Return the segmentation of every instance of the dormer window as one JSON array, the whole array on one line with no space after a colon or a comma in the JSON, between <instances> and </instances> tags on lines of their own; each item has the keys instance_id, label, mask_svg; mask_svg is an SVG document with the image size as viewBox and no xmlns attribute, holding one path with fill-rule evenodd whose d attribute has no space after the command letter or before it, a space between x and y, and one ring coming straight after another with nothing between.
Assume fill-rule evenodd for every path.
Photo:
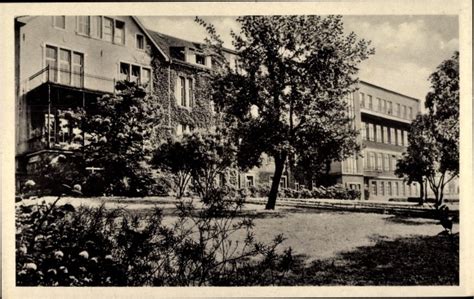
<instances>
[{"instance_id":1,"label":"dormer window","mask_svg":"<svg viewBox=\"0 0 474 299\"><path fill-rule=\"evenodd\" d=\"M205 65L205 56L201 54L196 54L196 64Z\"/></svg>"},{"instance_id":2,"label":"dormer window","mask_svg":"<svg viewBox=\"0 0 474 299\"><path fill-rule=\"evenodd\" d=\"M183 47L170 47L170 51L171 57L178 60L185 61L185 48Z\"/></svg>"}]
</instances>

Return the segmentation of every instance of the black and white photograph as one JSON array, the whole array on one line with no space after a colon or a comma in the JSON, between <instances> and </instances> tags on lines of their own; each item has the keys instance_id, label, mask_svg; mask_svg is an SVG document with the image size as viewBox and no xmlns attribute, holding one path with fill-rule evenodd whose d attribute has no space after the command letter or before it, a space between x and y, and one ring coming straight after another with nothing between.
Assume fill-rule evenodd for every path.
<instances>
[{"instance_id":1,"label":"black and white photograph","mask_svg":"<svg viewBox=\"0 0 474 299\"><path fill-rule=\"evenodd\" d=\"M11 69L13 97L6 99L15 113L9 124L13 153L4 151L2 159L10 159L12 167L2 169L3 177L12 169L9 192L2 202L10 201L11 251L10 262L12 287L172 287L226 287L340 287L359 286L464 287L462 293L468 290L459 268L472 266L472 261L461 263L464 224L461 210L471 193L462 191L472 180L471 153L463 152L461 136L472 135L471 116L461 125L462 102L461 77L464 51L460 41L463 27L460 14L430 13L360 13L306 11L282 13L230 12L210 15L199 9L165 15L124 10L122 14L105 15L106 10L86 14L69 9L66 13L16 14L11 16ZM469 173L463 172L461 162L468 164Z\"/></svg>"}]
</instances>

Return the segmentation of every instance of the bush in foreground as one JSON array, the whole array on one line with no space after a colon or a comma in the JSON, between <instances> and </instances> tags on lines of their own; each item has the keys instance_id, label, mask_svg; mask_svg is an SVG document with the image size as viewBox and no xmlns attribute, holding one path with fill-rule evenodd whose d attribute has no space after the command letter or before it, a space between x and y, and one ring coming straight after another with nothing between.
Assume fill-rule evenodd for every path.
<instances>
[{"instance_id":1,"label":"bush in foreground","mask_svg":"<svg viewBox=\"0 0 474 299\"><path fill-rule=\"evenodd\" d=\"M158 207L151 215L132 216L126 210L82 207L76 209L70 205L42 204L31 206L18 205L16 211L16 223L17 227L16 242L17 248L16 253L17 285L22 286L42 285L47 286L140 286L148 285L165 286L244 285L265 285L278 284L290 267L292 260L290 248L282 254L277 252L277 247L284 241L281 235L275 237L274 241L269 244L264 244L255 239L252 232L253 224L252 220L247 218L237 218L243 204L243 198L229 198L227 192L220 190L201 208L197 208L190 202L181 202L177 207L177 219L172 226L163 225L163 213ZM234 240L231 235L240 230L247 232L244 240Z\"/></svg>"}]
</instances>

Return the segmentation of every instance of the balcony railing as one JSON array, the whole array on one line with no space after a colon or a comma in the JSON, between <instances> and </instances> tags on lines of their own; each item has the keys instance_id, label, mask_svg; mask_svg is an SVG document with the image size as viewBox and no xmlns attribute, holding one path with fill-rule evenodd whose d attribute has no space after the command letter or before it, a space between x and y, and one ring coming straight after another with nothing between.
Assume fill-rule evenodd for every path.
<instances>
[{"instance_id":1,"label":"balcony railing","mask_svg":"<svg viewBox=\"0 0 474 299\"><path fill-rule=\"evenodd\" d=\"M45 83L55 83L61 85L83 89L110 93L114 92L116 80L113 78L108 78L84 73L83 71L78 72L47 66L31 76L23 83L22 92L26 93Z\"/></svg>"}]
</instances>

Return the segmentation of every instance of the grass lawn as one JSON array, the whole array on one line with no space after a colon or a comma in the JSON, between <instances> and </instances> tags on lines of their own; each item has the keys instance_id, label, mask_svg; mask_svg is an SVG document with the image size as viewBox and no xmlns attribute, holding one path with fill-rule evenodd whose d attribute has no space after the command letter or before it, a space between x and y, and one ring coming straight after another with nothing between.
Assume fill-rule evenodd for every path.
<instances>
[{"instance_id":1,"label":"grass lawn","mask_svg":"<svg viewBox=\"0 0 474 299\"><path fill-rule=\"evenodd\" d=\"M254 232L257 240L269 243L275 235L282 233L286 239L280 249L291 247L295 256L295 267L280 283L286 285L454 285L459 284L458 236L451 242L447 236L437 234L444 230L437 220L422 218L411 218L386 214L351 212L346 211L342 212L303 208L279 207L274 211L266 211L262 205L246 204L243 214L254 218L255 226ZM106 200L106 207L121 206L136 214L149 213L156 204L163 209L166 223L173 223L175 208L170 200L144 200L122 201ZM65 199L61 201L78 205L100 205L101 199ZM236 240L244 238L243 233L232 238ZM459 230L457 223L453 229L456 234Z\"/></svg>"}]
</instances>

